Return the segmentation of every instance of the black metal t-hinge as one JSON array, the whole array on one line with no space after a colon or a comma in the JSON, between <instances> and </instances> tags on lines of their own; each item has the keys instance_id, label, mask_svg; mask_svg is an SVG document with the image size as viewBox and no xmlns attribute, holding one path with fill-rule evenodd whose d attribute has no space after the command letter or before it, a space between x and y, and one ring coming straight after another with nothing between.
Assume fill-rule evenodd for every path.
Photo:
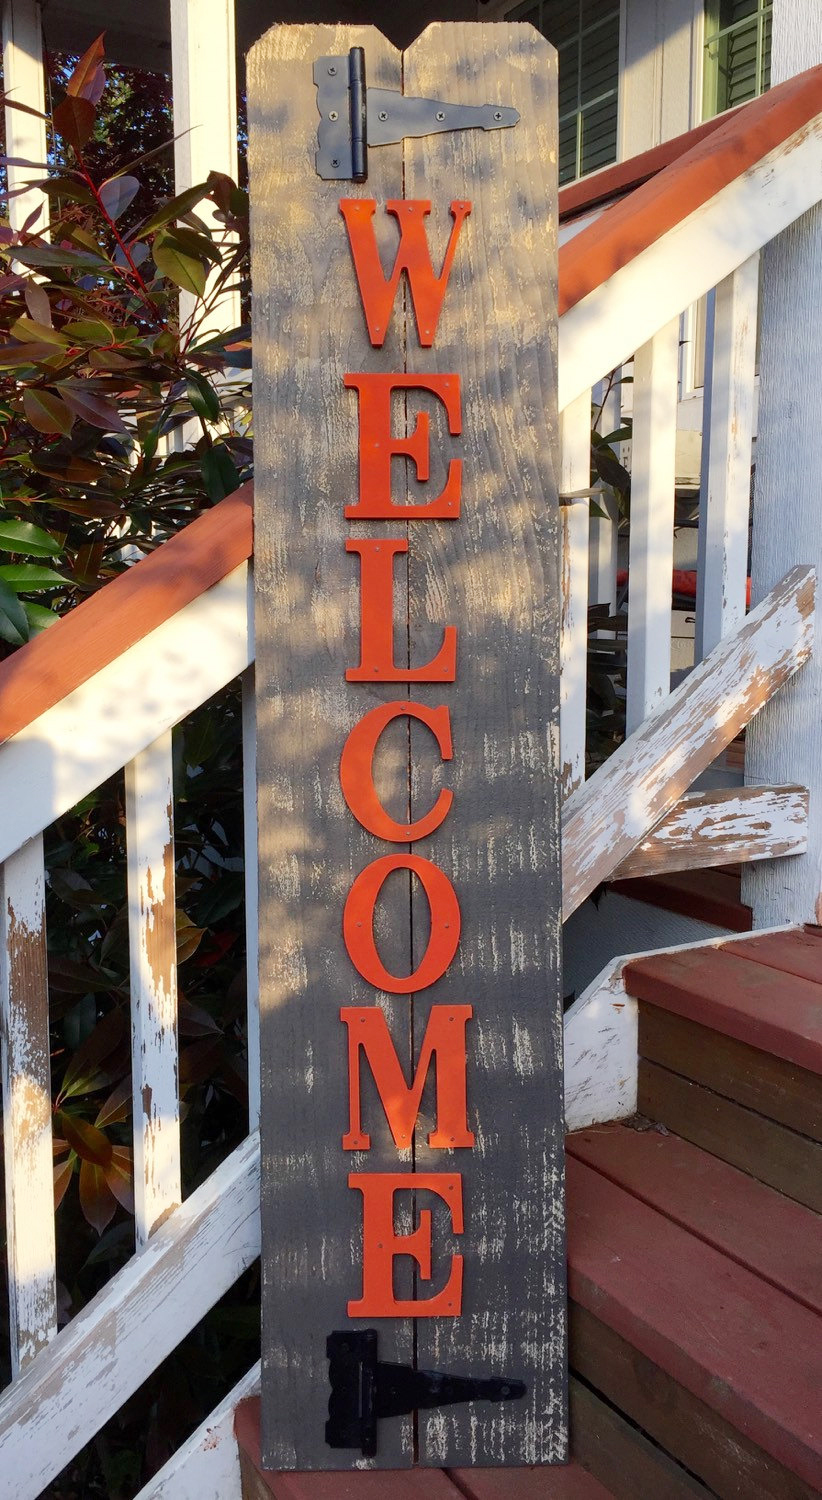
<instances>
[{"instance_id":1,"label":"black metal t-hinge","mask_svg":"<svg viewBox=\"0 0 822 1500\"><path fill-rule=\"evenodd\" d=\"M377 1421L381 1418L468 1401L483 1400L497 1401L521 1399L527 1392L523 1381L501 1378L473 1378L413 1369L409 1366L379 1361L377 1357L377 1330L368 1329L363 1331L335 1331L328 1336L326 1347L329 1363L330 1394L326 1427L326 1442L332 1448L359 1448L364 1457L374 1457L377 1451Z\"/></svg>"},{"instance_id":2,"label":"black metal t-hinge","mask_svg":"<svg viewBox=\"0 0 822 1500\"><path fill-rule=\"evenodd\" d=\"M513 127L520 120L515 108L486 104L477 106L455 105L425 98L405 96L396 91L366 87L364 48L354 46L347 55L320 57L314 64L313 74L320 117L315 165L317 174L324 180L367 181L369 147L398 143L407 138L472 128L491 130Z\"/></svg>"}]
</instances>

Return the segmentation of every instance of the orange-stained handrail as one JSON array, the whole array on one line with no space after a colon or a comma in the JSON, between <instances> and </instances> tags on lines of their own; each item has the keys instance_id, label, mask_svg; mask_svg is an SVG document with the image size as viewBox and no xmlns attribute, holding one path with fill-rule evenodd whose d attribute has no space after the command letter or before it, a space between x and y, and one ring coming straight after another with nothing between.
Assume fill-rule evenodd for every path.
<instances>
[{"instance_id":1,"label":"orange-stained handrail","mask_svg":"<svg viewBox=\"0 0 822 1500\"><path fill-rule=\"evenodd\" d=\"M559 309L561 315L763 157L798 132L822 111L822 69L819 65L746 105L660 147L561 190L560 215L568 219L609 201L612 206L561 248L559 255ZM0 664L0 742L8 739L252 555L253 485L249 482L36 638Z\"/></svg>"}]
</instances>

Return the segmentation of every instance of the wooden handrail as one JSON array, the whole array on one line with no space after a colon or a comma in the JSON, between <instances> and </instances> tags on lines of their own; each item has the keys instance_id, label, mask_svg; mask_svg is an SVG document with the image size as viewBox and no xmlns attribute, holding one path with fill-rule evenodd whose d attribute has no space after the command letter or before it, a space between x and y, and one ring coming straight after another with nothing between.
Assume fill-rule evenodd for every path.
<instances>
[{"instance_id":1,"label":"wooden handrail","mask_svg":"<svg viewBox=\"0 0 822 1500\"><path fill-rule=\"evenodd\" d=\"M559 255L559 304L561 316L617 271L821 112L822 66L809 70L749 104L659 148L563 190L561 208L563 215L580 212L620 192L627 194L561 248ZM0 744L11 737L252 555L253 484L249 482L54 625L0 664Z\"/></svg>"},{"instance_id":2,"label":"wooden handrail","mask_svg":"<svg viewBox=\"0 0 822 1500\"><path fill-rule=\"evenodd\" d=\"M690 150L611 207L561 248L559 256L559 312L561 316L756 163L789 139L822 112L822 64L795 77L723 119L716 130L703 135Z\"/></svg>"}]
</instances>

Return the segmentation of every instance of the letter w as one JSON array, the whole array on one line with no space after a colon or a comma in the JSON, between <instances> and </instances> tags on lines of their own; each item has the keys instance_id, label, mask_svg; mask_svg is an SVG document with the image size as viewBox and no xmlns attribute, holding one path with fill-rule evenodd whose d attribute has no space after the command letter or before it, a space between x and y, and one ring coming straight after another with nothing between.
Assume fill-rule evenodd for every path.
<instances>
[{"instance_id":1,"label":"letter w","mask_svg":"<svg viewBox=\"0 0 822 1500\"><path fill-rule=\"evenodd\" d=\"M435 275L426 233L425 218L432 209L428 200L395 200L386 203L386 211L397 217L400 233L400 241L390 280L385 277L378 250L373 220L377 202L370 199L341 199L340 209L344 217L371 344L381 348L387 332L401 275L405 271L411 291L420 344L427 348L433 344L462 224L471 210L471 202L457 201L451 203L450 211L454 220L440 275Z\"/></svg>"},{"instance_id":2,"label":"letter w","mask_svg":"<svg viewBox=\"0 0 822 1500\"><path fill-rule=\"evenodd\" d=\"M468 1130L466 1088L466 1023L472 1016L471 1005L438 1005L431 1009L413 1083L408 1086L382 1011L375 1007L342 1007L339 1016L348 1029L350 1126L342 1141L343 1150L369 1150L371 1138L361 1130L360 1049L367 1058L397 1148L410 1146L429 1067L435 1061L436 1115L437 1127L427 1138L431 1147L473 1146L474 1134Z\"/></svg>"}]
</instances>

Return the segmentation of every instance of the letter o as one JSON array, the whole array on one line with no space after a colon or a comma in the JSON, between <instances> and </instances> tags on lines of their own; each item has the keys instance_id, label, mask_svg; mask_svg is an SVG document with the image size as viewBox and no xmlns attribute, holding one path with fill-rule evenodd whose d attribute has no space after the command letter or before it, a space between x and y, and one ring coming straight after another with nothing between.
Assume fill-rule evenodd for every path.
<instances>
[{"instance_id":1,"label":"letter o","mask_svg":"<svg viewBox=\"0 0 822 1500\"><path fill-rule=\"evenodd\" d=\"M361 976L376 988L390 993L403 994L418 992L434 984L448 968L457 949L460 933L460 909L454 888L447 876L432 862L419 856L404 853L381 857L370 864L357 876L349 892L343 915L343 934L348 955ZM384 966L377 951L373 929L373 918L377 899L388 874L406 868L418 877L428 897L431 926L427 948L416 970L407 977L392 975Z\"/></svg>"}]
</instances>

